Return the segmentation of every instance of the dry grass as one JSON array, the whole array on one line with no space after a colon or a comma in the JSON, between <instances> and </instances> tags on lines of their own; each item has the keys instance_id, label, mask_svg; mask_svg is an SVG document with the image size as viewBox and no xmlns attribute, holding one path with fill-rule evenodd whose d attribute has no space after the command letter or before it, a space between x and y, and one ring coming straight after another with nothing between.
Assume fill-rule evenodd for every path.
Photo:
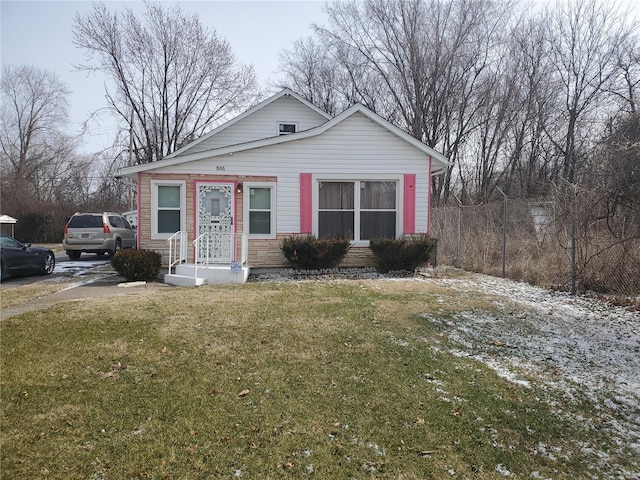
<instances>
[{"instance_id":1,"label":"dry grass","mask_svg":"<svg viewBox=\"0 0 640 480\"><path fill-rule=\"evenodd\" d=\"M41 281L31 284L5 288L0 291L0 308L4 309L7 308L28 303L36 299L68 288L71 283L75 283L73 279L62 281L57 279L53 282Z\"/></svg>"},{"instance_id":2,"label":"dry grass","mask_svg":"<svg viewBox=\"0 0 640 480\"><path fill-rule=\"evenodd\" d=\"M558 208L545 234L536 235L527 201L510 201L508 209L505 269L507 278L545 287L570 290L572 269L571 228L569 213ZM454 265L467 270L497 276L502 276L503 228L503 202L495 202L490 204L464 207L461 211L456 207L441 207L433 211L433 234L438 240L438 263L442 265ZM593 291L615 295L636 297L640 292L640 240L630 227L626 236L617 237L607 230L602 222L592 222L585 214L577 218L576 253L577 287L579 291ZM461 220L461 229L458 233L459 213Z\"/></svg>"},{"instance_id":3,"label":"dry grass","mask_svg":"<svg viewBox=\"0 0 640 480\"><path fill-rule=\"evenodd\" d=\"M494 311L492 299L471 292L466 297L426 282L411 280L265 283L164 290L151 295L65 304L13 318L1 323L2 477L7 479L244 478L454 478L501 479L500 466L507 466L516 478L528 478L534 470L543 478L585 478L588 466L581 458L576 439L595 435L557 416L535 391L507 382L478 362L449 354L452 345L436 324L424 320L423 314L446 318L460 311ZM539 443L561 445L568 459L531 455Z\"/></svg>"}]
</instances>

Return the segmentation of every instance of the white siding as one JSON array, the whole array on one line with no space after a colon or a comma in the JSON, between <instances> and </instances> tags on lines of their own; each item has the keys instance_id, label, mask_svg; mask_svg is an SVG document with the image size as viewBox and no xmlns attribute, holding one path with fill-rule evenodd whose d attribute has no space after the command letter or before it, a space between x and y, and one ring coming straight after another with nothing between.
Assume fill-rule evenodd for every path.
<instances>
[{"instance_id":1,"label":"white siding","mask_svg":"<svg viewBox=\"0 0 640 480\"><path fill-rule=\"evenodd\" d=\"M257 111L233 124L216 134L187 150L183 154L192 154L236 144L278 136L278 123L296 123L299 131L307 130L324 123L328 120L318 113L291 96L285 95Z\"/></svg>"},{"instance_id":2,"label":"white siding","mask_svg":"<svg viewBox=\"0 0 640 480\"><path fill-rule=\"evenodd\" d=\"M361 114L357 113L320 135L297 141L264 147L252 150L156 169L157 173L186 173L277 176L278 181L277 198L277 233L298 233L300 228L300 192L299 173L313 173L315 178L325 175L343 175L347 178L374 179L384 175L397 176L404 174L416 174L416 232L426 232L427 225L429 170L429 160L426 155Z\"/></svg>"}]
</instances>

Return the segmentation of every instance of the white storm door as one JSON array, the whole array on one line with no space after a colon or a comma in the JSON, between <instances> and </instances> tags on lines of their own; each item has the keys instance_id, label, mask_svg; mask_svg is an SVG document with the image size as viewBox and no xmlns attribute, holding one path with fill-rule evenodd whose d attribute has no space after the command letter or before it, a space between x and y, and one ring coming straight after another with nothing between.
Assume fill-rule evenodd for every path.
<instances>
[{"instance_id":1,"label":"white storm door","mask_svg":"<svg viewBox=\"0 0 640 480\"><path fill-rule=\"evenodd\" d=\"M235 242L234 227L234 214L235 210L234 199L235 185L231 183L197 182L197 237L205 233L209 234L201 239L197 253L198 261L204 261L208 258L210 263L233 263Z\"/></svg>"}]
</instances>

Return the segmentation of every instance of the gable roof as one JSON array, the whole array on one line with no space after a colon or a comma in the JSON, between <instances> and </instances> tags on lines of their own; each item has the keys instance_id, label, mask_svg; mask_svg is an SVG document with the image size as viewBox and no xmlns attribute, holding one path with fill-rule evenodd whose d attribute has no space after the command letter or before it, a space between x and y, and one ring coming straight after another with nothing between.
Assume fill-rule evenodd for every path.
<instances>
[{"instance_id":1,"label":"gable roof","mask_svg":"<svg viewBox=\"0 0 640 480\"><path fill-rule=\"evenodd\" d=\"M0 223L5 224L13 224L17 223L17 220L14 218L7 215L0 215Z\"/></svg>"},{"instance_id":2,"label":"gable roof","mask_svg":"<svg viewBox=\"0 0 640 480\"><path fill-rule=\"evenodd\" d=\"M322 116L328 120L331 119L331 116L302 97L298 94L287 88L286 88L261 102L202 136L187 144L163 158L162 161L180 156L186 153L195 146L226 129L231 126L285 96L290 96Z\"/></svg>"},{"instance_id":3,"label":"gable roof","mask_svg":"<svg viewBox=\"0 0 640 480\"><path fill-rule=\"evenodd\" d=\"M287 135L277 136L195 153L189 154L167 156L162 160L155 162L121 168L119 175L124 176L142 172L214 157L285 143L318 136L342 122L356 113L360 113L372 121L433 159L432 174L440 173L448 166L448 160L445 156L411 136L361 104L355 104L323 124L311 129Z\"/></svg>"}]
</instances>

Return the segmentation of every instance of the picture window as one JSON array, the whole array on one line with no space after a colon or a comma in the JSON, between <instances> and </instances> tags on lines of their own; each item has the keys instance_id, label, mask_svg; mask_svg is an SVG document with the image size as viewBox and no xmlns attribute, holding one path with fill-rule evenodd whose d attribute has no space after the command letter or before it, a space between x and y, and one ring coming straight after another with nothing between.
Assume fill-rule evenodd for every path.
<instances>
[{"instance_id":1,"label":"picture window","mask_svg":"<svg viewBox=\"0 0 640 480\"><path fill-rule=\"evenodd\" d=\"M397 181L323 181L318 183L318 237L340 237L355 241L367 241L377 238L396 238L398 213L397 208Z\"/></svg>"}]
</instances>

